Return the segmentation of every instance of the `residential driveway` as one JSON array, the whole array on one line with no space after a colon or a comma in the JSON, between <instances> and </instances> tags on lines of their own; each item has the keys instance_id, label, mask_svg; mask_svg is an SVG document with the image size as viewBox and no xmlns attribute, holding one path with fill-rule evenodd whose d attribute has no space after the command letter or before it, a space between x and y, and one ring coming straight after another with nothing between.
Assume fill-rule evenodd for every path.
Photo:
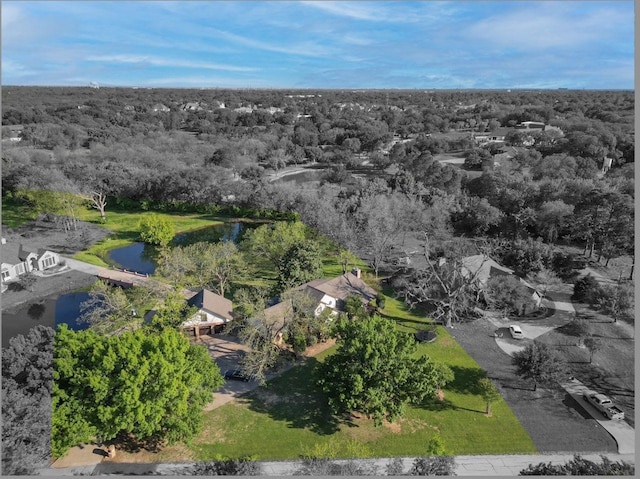
<instances>
[{"instance_id":1,"label":"residential driveway","mask_svg":"<svg viewBox=\"0 0 640 479\"><path fill-rule=\"evenodd\" d=\"M584 391L589 389L578 380L574 379L560 384L576 401L587 412L614 438L617 444L619 454L633 454L635 451L635 430L623 420L614 420L603 418L602 414L592 405L584 400L582 396Z\"/></svg>"},{"instance_id":2,"label":"residential driveway","mask_svg":"<svg viewBox=\"0 0 640 479\"><path fill-rule=\"evenodd\" d=\"M240 359L250 349L235 337L227 335L201 335L198 343L204 345L208 350L210 355L215 361L223 374L226 370L238 368ZM246 382L237 380L227 380L221 388L214 393L214 400L205 407L205 411L209 411L229 402L241 395L258 387L259 383L255 381Z\"/></svg>"}]
</instances>

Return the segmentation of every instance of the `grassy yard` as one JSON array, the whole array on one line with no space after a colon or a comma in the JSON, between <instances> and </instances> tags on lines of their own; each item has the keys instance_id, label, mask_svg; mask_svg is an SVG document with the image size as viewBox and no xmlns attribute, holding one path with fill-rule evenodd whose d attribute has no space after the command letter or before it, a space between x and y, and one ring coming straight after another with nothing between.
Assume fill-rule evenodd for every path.
<instances>
[{"instance_id":1,"label":"grassy yard","mask_svg":"<svg viewBox=\"0 0 640 479\"><path fill-rule=\"evenodd\" d=\"M484 415L485 403L476 391L476 382L482 375L482 369L474 362L443 327L437 327L438 339L433 343L419 345L419 354L425 354L434 360L445 362L454 370L457 379L445 389L444 400L431 400L422 405L408 408L404 417L396 423L375 427L370 420L356 417L337 422L330 414L324 396L315 388L316 367L334 348L310 360L304 365L293 369L243 397L240 401L228 404L205 414L205 426L203 432L188 446L193 456L201 460L210 459L216 455L234 457L255 456L261 459L295 459L314 450L333 450L338 455L356 455L362 457L406 456L423 454L430 439L439 436L450 454L532 453L536 451L532 441L504 401L500 400L493 404L491 418ZM409 312L399 300L388 298L384 313L403 323L400 327L408 332L423 328L426 319Z\"/></svg>"}]
</instances>

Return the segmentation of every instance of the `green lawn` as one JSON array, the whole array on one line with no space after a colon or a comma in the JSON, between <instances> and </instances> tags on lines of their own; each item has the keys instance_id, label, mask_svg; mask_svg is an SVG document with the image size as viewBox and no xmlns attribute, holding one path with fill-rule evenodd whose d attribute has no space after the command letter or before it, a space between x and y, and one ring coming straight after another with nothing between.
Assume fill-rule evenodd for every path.
<instances>
[{"instance_id":1,"label":"green lawn","mask_svg":"<svg viewBox=\"0 0 640 479\"><path fill-rule=\"evenodd\" d=\"M482 370L443 327L437 327L438 339L433 343L419 345L419 354L425 354L434 360L445 362L455 371L456 379L446 389L443 401L431 400L418 407L408 407L405 416L395 424L374 427L372 421L364 419L353 419L348 422L337 422L330 414L324 397L314 386L316 365L334 351L334 347L302 366L293 369L243 397L241 401L225 405L204 415L205 428L189 447L199 460L206 460L218 455L232 457L255 456L261 459L296 459L314 449L330 449L340 451L345 455L356 455L362 457L406 456L423 454L430 439L440 436L449 454L507 454L536 452L532 441L504 400L496 401L492 406L492 417L485 416L485 403L475 390L476 381L482 376ZM407 310L399 300L388 298L384 312L403 324L398 327L409 332L424 327L426 319Z\"/></svg>"},{"instance_id":2,"label":"green lawn","mask_svg":"<svg viewBox=\"0 0 640 479\"><path fill-rule=\"evenodd\" d=\"M123 211L117 210L111 211L107 210L107 223L102 225L97 210L83 210L79 217L83 220L102 226L112 231L110 235L86 250L75 255L76 259L101 266L107 266L105 259L109 250L128 245L140 240L138 224L143 216L154 214L171 219L178 233L224 223L220 219L210 216L198 214L168 213L141 211Z\"/></svg>"}]
</instances>

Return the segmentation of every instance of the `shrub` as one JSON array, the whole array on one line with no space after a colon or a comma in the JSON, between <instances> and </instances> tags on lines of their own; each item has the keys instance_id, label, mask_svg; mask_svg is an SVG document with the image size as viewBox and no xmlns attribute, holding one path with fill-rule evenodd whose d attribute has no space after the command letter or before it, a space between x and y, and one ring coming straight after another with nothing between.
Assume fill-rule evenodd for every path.
<instances>
[{"instance_id":1,"label":"shrub","mask_svg":"<svg viewBox=\"0 0 640 479\"><path fill-rule=\"evenodd\" d=\"M139 222L140 236L143 241L149 244L164 246L168 245L175 235L175 227L172 221L168 218L155 214L151 214L143 217Z\"/></svg>"},{"instance_id":2,"label":"shrub","mask_svg":"<svg viewBox=\"0 0 640 479\"><path fill-rule=\"evenodd\" d=\"M583 458L578 455L574 455L574 459L564 464L554 465L550 463L540 463L536 465L529 465L527 469L522 470L519 475L584 475L626 475L633 476L635 473L635 465L620 461L613 462L605 456L601 456L603 463L596 463Z\"/></svg>"},{"instance_id":3,"label":"shrub","mask_svg":"<svg viewBox=\"0 0 640 479\"><path fill-rule=\"evenodd\" d=\"M592 296L599 289L599 285L597 281L591 275L587 275L577 280L574 286L574 292L572 298L577 301L583 301L588 298Z\"/></svg>"},{"instance_id":4,"label":"shrub","mask_svg":"<svg viewBox=\"0 0 640 479\"><path fill-rule=\"evenodd\" d=\"M454 470L455 466L453 457L445 456L441 456L439 457L422 457L416 458L408 474L412 476L434 476L455 475Z\"/></svg>"},{"instance_id":5,"label":"shrub","mask_svg":"<svg viewBox=\"0 0 640 479\"><path fill-rule=\"evenodd\" d=\"M262 474L261 468L259 464L250 458L244 458L240 459L228 459L197 463L186 475L205 476L223 475L242 476L257 476Z\"/></svg>"}]
</instances>

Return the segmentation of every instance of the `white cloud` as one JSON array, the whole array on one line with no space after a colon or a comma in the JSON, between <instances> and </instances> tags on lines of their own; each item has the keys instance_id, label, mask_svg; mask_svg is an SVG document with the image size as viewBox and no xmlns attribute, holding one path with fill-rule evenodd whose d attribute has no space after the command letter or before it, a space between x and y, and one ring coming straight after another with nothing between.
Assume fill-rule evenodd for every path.
<instances>
[{"instance_id":1,"label":"white cloud","mask_svg":"<svg viewBox=\"0 0 640 479\"><path fill-rule=\"evenodd\" d=\"M283 53L291 55L298 55L316 57L330 56L332 51L315 43L307 41L295 43L292 39L290 45L282 46L260 40L250 38L225 31L212 28L208 28L207 31L220 38L228 40L236 44L252 48L279 53Z\"/></svg>"},{"instance_id":2,"label":"white cloud","mask_svg":"<svg viewBox=\"0 0 640 479\"><path fill-rule=\"evenodd\" d=\"M256 71L259 69L252 67L246 67L213 63L171 59L142 55L129 55L119 54L117 55L105 55L89 56L85 60L93 62L116 63L145 64L147 65L173 67L198 68L205 69L244 72Z\"/></svg>"},{"instance_id":3,"label":"white cloud","mask_svg":"<svg viewBox=\"0 0 640 479\"><path fill-rule=\"evenodd\" d=\"M539 2L533 7L527 7L515 12L500 14L479 21L466 30L466 34L477 41L481 41L489 45L533 51L552 48L573 48L577 46L586 46L603 40L610 33L614 33L621 24L633 22L622 14L613 10L603 9L584 11L579 5L569 1L569 6L553 2Z\"/></svg>"}]
</instances>

